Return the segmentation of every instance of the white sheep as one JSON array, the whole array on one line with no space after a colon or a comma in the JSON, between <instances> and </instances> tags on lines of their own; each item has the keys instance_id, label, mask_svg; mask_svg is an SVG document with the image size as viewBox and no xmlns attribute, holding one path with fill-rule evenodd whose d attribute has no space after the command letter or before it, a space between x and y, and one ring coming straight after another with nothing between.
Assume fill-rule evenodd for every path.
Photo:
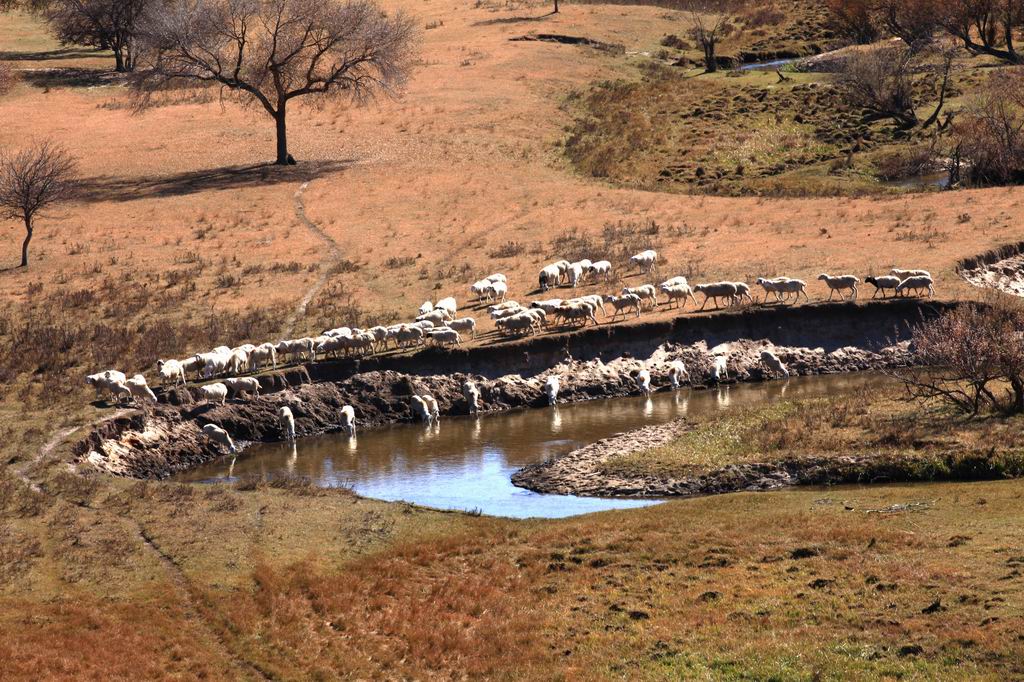
<instances>
[{"instance_id":1,"label":"white sheep","mask_svg":"<svg viewBox=\"0 0 1024 682\"><path fill-rule=\"evenodd\" d=\"M434 306L432 302L428 300L421 305L418 310L418 315L422 315L430 312L434 310Z\"/></svg>"},{"instance_id":2,"label":"white sheep","mask_svg":"<svg viewBox=\"0 0 1024 682\"><path fill-rule=\"evenodd\" d=\"M669 367L669 379L673 389L678 389L684 380L689 380L689 374L684 363L679 360L674 360Z\"/></svg>"},{"instance_id":3,"label":"white sheep","mask_svg":"<svg viewBox=\"0 0 1024 682\"><path fill-rule=\"evenodd\" d=\"M767 303L769 293L773 294L779 303L784 303L788 298L790 294L794 295L798 302L801 294L809 301L805 289L807 284L802 280L785 277L778 277L773 279L759 278L755 282L765 290L765 302Z\"/></svg>"},{"instance_id":4,"label":"white sheep","mask_svg":"<svg viewBox=\"0 0 1024 682\"><path fill-rule=\"evenodd\" d=\"M185 371L181 362L175 359L168 360L158 360L157 365L158 372L164 385L170 382L176 385L179 383L179 378L181 384L187 383Z\"/></svg>"},{"instance_id":5,"label":"white sheep","mask_svg":"<svg viewBox=\"0 0 1024 682\"><path fill-rule=\"evenodd\" d=\"M461 345L461 337L457 331L449 327L444 327L429 331L429 338L437 345L443 346L446 345Z\"/></svg>"},{"instance_id":6,"label":"white sheep","mask_svg":"<svg viewBox=\"0 0 1024 682\"><path fill-rule=\"evenodd\" d=\"M557 299L549 299L531 302L529 307L543 310L548 314L553 314L564 301L561 299L555 298Z\"/></svg>"},{"instance_id":7,"label":"white sheep","mask_svg":"<svg viewBox=\"0 0 1024 682\"><path fill-rule=\"evenodd\" d=\"M604 281L609 281L612 273L612 264L606 260L601 260L592 263L589 268L589 271L595 278L600 277L604 279Z\"/></svg>"},{"instance_id":8,"label":"white sheep","mask_svg":"<svg viewBox=\"0 0 1024 682\"><path fill-rule=\"evenodd\" d=\"M200 400L208 402L220 402L223 406L226 402L229 393L227 387L224 383L218 382L199 387Z\"/></svg>"},{"instance_id":9,"label":"white sheep","mask_svg":"<svg viewBox=\"0 0 1024 682\"><path fill-rule=\"evenodd\" d=\"M651 284L647 284L635 287L624 287L620 294L634 294L640 297L643 304L650 307L653 310L657 305L657 289Z\"/></svg>"},{"instance_id":10,"label":"white sheep","mask_svg":"<svg viewBox=\"0 0 1024 682\"><path fill-rule=\"evenodd\" d=\"M579 263L571 263L568 272L569 283L572 288L576 288L583 283L584 277L584 271L582 267Z\"/></svg>"},{"instance_id":11,"label":"white sheep","mask_svg":"<svg viewBox=\"0 0 1024 682\"><path fill-rule=\"evenodd\" d=\"M508 290L507 282L497 281L491 282L491 283L488 293L489 300L492 300L501 302L505 301Z\"/></svg>"},{"instance_id":12,"label":"white sheep","mask_svg":"<svg viewBox=\"0 0 1024 682\"><path fill-rule=\"evenodd\" d=\"M485 278L487 281L494 282L498 282L507 283L507 278L505 274L499 273L495 273L490 275Z\"/></svg>"},{"instance_id":13,"label":"white sheep","mask_svg":"<svg viewBox=\"0 0 1024 682\"><path fill-rule=\"evenodd\" d=\"M203 433L214 442L227 447L230 453L236 452L236 448L229 434L222 428L214 424L207 424L202 427Z\"/></svg>"},{"instance_id":14,"label":"white sheep","mask_svg":"<svg viewBox=\"0 0 1024 682\"><path fill-rule=\"evenodd\" d=\"M651 377L650 372L646 369L640 369L635 376L635 383L642 394L647 395L651 394Z\"/></svg>"},{"instance_id":15,"label":"white sheep","mask_svg":"<svg viewBox=\"0 0 1024 682\"><path fill-rule=\"evenodd\" d=\"M240 347L231 350L227 357L227 372L235 375L243 373L249 367L249 352L245 349Z\"/></svg>"},{"instance_id":16,"label":"white sheep","mask_svg":"<svg viewBox=\"0 0 1024 682\"><path fill-rule=\"evenodd\" d=\"M294 440L296 436L294 415L289 406L281 406L277 412L279 424L284 438L289 441Z\"/></svg>"},{"instance_id":17,"label":"white sheep","mask_svg":"<svg viewBox=\"0 0 1024 682\"><path fill-rule=\"evenodd\" d=\"M186 376L191 372L195 373L196 380L201 379L201 373L203 368L201 363L194 357L193 357L182 360L179 361Z\"/></svg>"},{"instance_id":18,"label":"white sheep","mask_svg":"<svg viewBox=\"0 0 1024 682\"><path fill-rule=\"evenodd\" d=\"M556 309L555 314L563 324L570 322L574 323L578 322L585 327L588 320L592 321L595 325L599 324L594 314L594 306L588 302L581 301L576 303L564 303Z\"/></svg>"},{"instance_id":19,"label":"white sheep","mask_svg":"<svg viewBox=\"0 0 1024 682\"><path fill-rule=\"evenodd\" d=\"M611 304L613 312L611 319L614 321L618 315L626 316L627 312L633 312L637 318L641 315L642 306L642 299L636 294L628 293L620 296L608 295L604 297L604 301Z\"/></svg>"},{"instance_id":20,"label":"white sheep","mask_svg":"<svg viewBox=\"0 0 1024 682\"><path fill-rule=\"evenodd\" d=\"M762 350L760 357L762 365L770 372L776 375L780 375L785 378L789 378L790 374L788 370L774 352L767 350Z\"/></svg>"},{"instance_id":21,"label":"white sheep","mask_svg":"<svg viewBox=\"0 0 1024 682\"><path fill-rule=\"evenodd\" d=\"M111 381L108 388L114 402L119 404L124 400L129 400L133 398L133 395L131 390L125 382Z\"/></svg>"},{"instance_id":22,"label":"white sheep","mask_svg":"<svg viewBox=\"0 0 1024 682\"><path fill-rule=\"evenodd\" d=\"M558 271L558 276L555 281L555 283L561 283L567 276L569 268L571 264L568 260L563 259L553 263L547 267L552 267Z\"/></svg>"},{"instance_id":23,"label":"white sheep","mask_svg":"<svg viewBox=\"0 0 1024 682\"><path fill-rule=\"evenodd\" d=\"M559 268L558 264L552 264L541 269L538 279L541 291L546 291L550 288L557 285L561 278L563 271ZM567 271L569 263L566 260L565 264Z\"/></svg>"},{"instance_id":24,"label":"white sheep","mask_svg":"<svg viewBox=\"0 0 1024 682\"><path fill-rule=\"evenodd\" d=\"M916 294L919 294L923 291L927 291L927 295L930 297L934 295L933 282L932 277L921 275L909 277L903 280L896 288L896 295L901 296L912 291Z\"/></svg>"},{"instance_id":25,"label":"white sheep","mask_svg":"<svg viewBox=\"0 0 1024 682\"><path fill-rule=\"evenodd\" d=\"M544 392L549 406L550 405L556 405L560 388L560 380L558 376L551 375L546 379L544 386Z\"/></svg>"},{"instance_id":26,"label":"white sheep","mask_svg":"<svg viewBox=\"0 0 1024 682\"><path fill-rule=\"evenodd\" d=\"M641 273L647 273L654 269L658 256L657 252L654 250L645 250L633 256L629 259L631 263L637 265Z\"/></svg>"},{"instance_id":27,"label":"white sheep","mask_svg":"<svg viewBox=\"0 0 1024 682\"><path fill-rule=\"evenodd\" d=\"M457 313L457 305L455 297L447 297L442 299L435 304L435 309L441 309L445 310L449 313L449 317L454 317Z\"/></svg>"},{"instance_id":28,"label":"white sheep","mask_svg":"<svg viewBox=\"0 0 1024 682\"><path fill-rule=\"evenodd\" d=\"M226 386L233 397L248 393L257 398L259 397L261 387L259 382L256 378L250 377L245 378L227 378L221 381Z\"/></svg>"},{"instance_id":29,"label":"white sheep","mask_svg":"<svg viewBox=\"0 0 1024 682\"><path fill-rule=\"evenodd\" d=\"M356 432L355 421L355 415L354 408L350 405L344 405L341 409L340 413L341 421L340 426L347 431L350 436L354 436Z\"/></svg>"},{"instance_id":30,"label":"white sheep","mask_svg":"<svg viewBox=\"0 0 1024 682\"><path fill-rule=\"evenodd\" d=\"M470 333L473 339L476 337L476 320L472 317L464 317L449 321L448 326L452 329L461 333Z\"/></svg>"},{"instance_id":31,"label":"white sheep","mask_svg":"<svg viewBox=\"0 0 1024 682\"><path fill-rule=\"evenodd\" d=\"M410 407L414 418L429 424L432 420L430 408L427 402L420 395L412 395L410 402Z\"/></svg>"},{"instance_id":32,"label":"white sheep","mask_svg":"<svg viewBox=\"0 0 1024 682\"><path fill-rule=\"evenodd\" d=\"M137 373L134 377L125 380L124 384L128 389L133 399L138 403L142 400L148 400L152 402L157 402L157 398L153 391L148 387L147 382L144 376Z\"/></svg>"},{"instance_id":33,"label":"white sheep","mask_svg":"<svg viewBox=\"0 0 1024 682\"><path fill-rule=\"evenodd\" d=\"M250 362L253 369L257 371L266 367L268 362L275 371L277 368L277 352L273 343L262 343L255 348L250 354Z\"/></svg>"},{"instance_id":34,"label":"white sheep","mask_svg":"<svg viewBox=\"0 0 1024 682\"><path fill-rule=\"evenodd\" d=\"M589 303L592 307L595 314L600 311L603 316L607 316L607 312L604 305L604 296L597 294L590 294L584 296L578 297L569 301L570 303L581 302Z\"/></svg>"},{"instance_id":35,"label":"white sheep","mask_svg":"<svg viewBox=\"0 0 1024 682\"><path fill-rule=\"evenodd\" d=\"M440 326L446 323L452 316L447 309L442 308L438 308L426 313L419 315L416 319L417 322L424 321L430 321L435 326Z\"/></svg>"},{"instance_id":36,"label":"white sheep","mask_svg":"<svg viewBox=\"0 0 1024 682\"><path fill-rule=\"evenodd\" d=\"M659 286L660 290L667 296L666 304L669 308L673 307L685 307L686 301L689 297L696 306L696 301L691 288L685 281L681 284L668 284L664 283Z\"/></svg>"},{"instance_id":37,"label":"white sheep","mask_svg":"<svg viewBox=\"0 0 1024 682\"><path fill-rule=\"evenodd\" d=\"M485 294L489 292L491 288L491 281L484 279L476 282L470 286L470 291L478 301L484 298Z\"/></svg>"},{"instance_id":38,"label":"white sheep","mask_svg":"<svg viewBox=\"0 0 1024 682\"><path fill-rule=\"evenodd\" d=\"M822 273L816 278L820 281L823 281L830 290L830 294L828 300L831 301L834 294L838 293L841 300L846 300L842 292L848 290L850 291L852 300L856 300L858 292L858 288L859 278L853 275L841 275L833 276L826 273Z\"/></svg>"},{"instance_id":39,"label":"white sheep","mask_svg":"<svg viewBox=\"0 0 1024 682\"><path fill-rule=\"evenodd\" d=\"M429 394L424 394L423 399L429 410L432 422L436 423L439 419L439 406L435 398Z\"/></svg>"},{"instance_id":40,"label":"white sheep","mask_svg":"<svg viewBox=\"0 0 1024 682\"><path fill-rule=\"evenodd\" d=\"M711 373L710 377L712 381L718 383L724 380L728 379L728 369L726 356L716 355L711 369Z\"/></svg>"},{"instance_id":41,"label":"white sheep","mask_svg":"<svg viewBox=\"0 0 1024 682\"><path fill-rule=\"evenodd\" d=\"M479 412L480 390L472 380L466 379L462 385L462 392L467 404L469 414L475 414Z\"/></svg>"},{"instance_id":42,"label":"white sheep","mask_svg":"<svg viewBox=\"0 0 1024 682\"><path fill-rule=\"evenodd\" d=\"M754 302L750 292L750 286L744 282L733 282L737 289L737 293L733 303L736 304L742 303L744 298L753 305Z\"/></svg>"},{"instance_id":43,"label":"white sheep","mask_svg":"<svg viewBox=\"0 0 1024 682\"><path fill-rule=\"evenodd\" d=\"M898 277L901 281L909 277L918 276L922 276L931 278L931 273L928 271L919 269L907 270L893 268L889 274Z\"/></svg>"},{"instance_id":44,"label":"white sheep","mask_svg":"<svg viewBox=\"0 0 1024 682\"><path fill-rule=\"evenodd\" d=\"M425 331L421 326L404 325L395 332L396 341L399 347L408 347L422 343L425 337Z\"/></svg>"},{"instance_id":45,"label":"white sheep","mask_svg":"<svg viewBox=\"0 0 1024 682\"><path fill-rule=\"evenodd\" d=\"M874 299L881 291L883 298L886 298L886 290L896 290L902 280L897 276L869 276L865 278L865 282L874 286L875 291L871 298Z\"/></svg>"},{"instance_id":46,"label":"white sheep","mask_svg":"<svg viewBox=\"0 0 1024 682\"><path fill-rule=\"evenodd\" d=\"M705 298L700 310L704 310L708 302L713 299L717 308L721 307L719 303L719 299L726 299L727 302L732 302L736 297L738 290L735 283L731 282L718 282L714 283L708 283L698 284L693 287L693 292L704 294Z\"/></svg>"},{"instance_id":47,"label":"white sheep","mask_svg":"<svg viewBox=\"0 0 1024 682\"><path fill-rule=\"evenodd\" d=\"M539 320L533 315L527 314L528 310L524 310L515 314L501 318L496 321L496 326L500 332L510 335L518 333L523 334L529 333L535 330L539 325ZM544 312L539 309L530 309L530 311Z\"/></svg>"},{"instance_id":48,"label":"white sheep","mask_svg":"<svg viewBox=\"0 0 1024 682\"><path fill-rule=\"evenodd\" d=\"M92 386L95 390L97 399L99 399L104 391L113 393L113 386L117 384L123 384L126 379L125 373L115 370L109 370L98 373L85 376L85 383Z\"/></svg>"},{"instance_id":49,"label":"white sheep","mask_svg":"<svg viewBox=\"0 0 1024 682\"><path fill-rule=\"evenodd\" d=\"M492 310L490 313L490 317L495 321L519 314L525 309L516 304L515 306L506 307L496 310Z\"/></svg>"}]
</instances>

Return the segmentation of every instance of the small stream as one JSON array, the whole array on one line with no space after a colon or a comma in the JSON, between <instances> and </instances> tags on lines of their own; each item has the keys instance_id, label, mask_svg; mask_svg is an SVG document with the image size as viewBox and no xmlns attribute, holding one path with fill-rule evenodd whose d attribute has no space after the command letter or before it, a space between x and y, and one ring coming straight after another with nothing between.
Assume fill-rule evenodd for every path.
<instances>
[{"instance_id":1,"label":"small stream","mask_svg":"<svg viewBox=\"0 0 1024 682\"><path fill-rule=\"evenodd\" d=\"M271 476L290 474L306 476L325 487L351 485L362 496L394 501L406 501L435 508L474 511L503 517L563 517L610 509L630 508L655 504L658 500L610 499L539 494L512 486L510 476L520 467L559 455L604 438L646 425L661 424L679 417L697 418L728 410L738 410L780 398L808 398L860 393L892 380L878 374L864 373L802 377L784 381L726 386L719 389L660 392L651 396L566 404L554 408L511 411L483 416L442 418L440 425L430 428L420 424L401 424L359 433L356 439L337 433L299 440L295 443L253 444L236 458L224 458L176 476L174 480L194 482L229 482L248 474Z\"/></svg>"}]
</instances>

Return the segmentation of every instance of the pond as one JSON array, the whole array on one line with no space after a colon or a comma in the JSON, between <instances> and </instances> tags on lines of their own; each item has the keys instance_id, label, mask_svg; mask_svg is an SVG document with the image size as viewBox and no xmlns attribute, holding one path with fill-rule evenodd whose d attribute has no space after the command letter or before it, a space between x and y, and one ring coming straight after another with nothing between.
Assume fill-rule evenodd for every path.
<instances>
[{"instance_id":1,"label":"pond","mask_svg":"<svg viewBox=\"0 0 1024 682\"><path fill-rule=\"evenodd\" d=\"M807 398L859 393L892 380L872 372L795 378L785 381L725 386L718 389L660 392L651 396L566 404L553 408L510 411L480 416L443 418L435 428L419 424L400 424L358 433L355 439L339 433L299 440L295 443L259 443L251 446L236 458L227 457L178 475L175 480L197 482L228 482L249 474L265 476L303 475L323 486L351 485L359 495L386 500L405 501L436 508L465 510L506 517L563 517L591 512L656 504L657 500L590 498L539 494L512 486L509 476L523 466L553 457L618 433L647 425L665 423L679 417L701 417L729 410L738 410L780 398Z\"/></svg>"}]
</instances>

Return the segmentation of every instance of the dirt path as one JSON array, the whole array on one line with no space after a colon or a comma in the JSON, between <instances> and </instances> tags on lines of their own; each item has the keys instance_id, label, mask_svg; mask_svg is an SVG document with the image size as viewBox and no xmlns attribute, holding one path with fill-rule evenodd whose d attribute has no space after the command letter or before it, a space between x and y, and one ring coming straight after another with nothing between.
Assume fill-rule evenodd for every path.
<instances>
[{"instance_id":1,"label":"dirt path","mask_svg":"<svg viewBox=\"0 0 1024 682\"><path fill-rule=\"evenodd\" d=\"M217 642L220 648L235 667L247 679L270 680L275 678L255 664L236 653L223 635L229 628L212 612L216 611L197 590L174 559L161 548L137 520L129 516L138 528L140 540L158 559L169 575L173 584L182 596L181 602L189 616L203 626L213 641Z\"/></svg>"},{"instance_id":2,"label":"dirt path","mask_svg":"<svg viewBox=\"0 0 1024 682\"><path fill-rule=\"evenodd\" d=\"M297 322L304 314L311 300L326 284L334 265L341 260L342 255L339 247L336 242L307 216L303 198L305 191L313 180L306 180L294 194L295 212L298 219L309 231L322 241L327 248L327 252L321 262L320 274L314 283L301 299L293 312L289 317L282 332L284 336L290 336Z\"/></svg>"}]
</instances>

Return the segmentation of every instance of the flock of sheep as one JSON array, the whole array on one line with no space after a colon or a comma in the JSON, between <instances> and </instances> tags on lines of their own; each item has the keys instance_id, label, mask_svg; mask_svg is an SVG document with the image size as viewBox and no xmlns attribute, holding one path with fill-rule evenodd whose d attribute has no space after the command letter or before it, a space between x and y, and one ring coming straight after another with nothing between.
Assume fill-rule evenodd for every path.
<instances>
[{"instance_id":1,"label":"flock of sheep","mask_svg":"<svg viewBox=\"0 0 1024 682\"><path fill-rule=\"evenodd\" d=\"M229 347L221 346L185 359L159 360L156 368L163 384L187 384L190 374L198 381L219 379L198 387L200 401L224 404L229 398L260 397L260 383L254 376L239 376L290 362L313 362L319 358L369 354L433 343L437 345L458 345L465 333L476 337L477 323L473 317L457 317L457 301L452 296L433 303L425 302L412 322L366 329L340 327L324 331L319 336ZM555 298L531 301L527 307L506 299L509 290L506 276L496 272L469 287L478 304L489 304L488 311L499 335L522 335L539 332L551 323L573 326L598 325L598 312L611 322L630 315L637 317L661 303L669 308L684 308L688 299L697 304L696 294L703 294L702 311L712 300L717 308L755 301L746 282L719 282L690 285L686 277L677 276L660 283L623 288L617 295L590 294L568 299ZM538 276L541 292L560 285L575 289L588 281L611 281L611 262L583 260L575 262L562 260L544 267ZM116 369L86 376L86 383L96 388L97 399L107 392L117 404L129 399L137 404L158 399L141 373L130 378ZM934 293L932 276L924 270L893 270L886 276L864 278L884 297ZM758 278L755 283L764 290L766 303L771 295L777 303L798 302L801 296L808 300L805 281L788 277ZM859 279L855 276L822 274L817 278L828 286L830 301L836 293L841 300L857 299ZM433 424L439 417L437 402L430 395L412 397L411 410L415 418ZM646 250L629 259L643 275L652 272L659 257L656 251ZM277 411L284 437L294 439L294 418L289 407L283 406ZM764 350L761 363L775 375L790 376L775 354ZM229 434L214 424L202 427L207 436L235 451ZM672 388L678 388L689 376L683 363L676 361L668 373ZM478 410L480 390L468 380L462 389L472 414ZM351 434L355 433L355 415L351 405L341 409L341 426ZM555 404L560 386L558 377L552 375L543 388L550 404ZM634 376L641 393L650 393L650 373L644 368ZM710 380L721 381L726 371L724 356L714 360Z\"/></svg>"}]
</instances>

